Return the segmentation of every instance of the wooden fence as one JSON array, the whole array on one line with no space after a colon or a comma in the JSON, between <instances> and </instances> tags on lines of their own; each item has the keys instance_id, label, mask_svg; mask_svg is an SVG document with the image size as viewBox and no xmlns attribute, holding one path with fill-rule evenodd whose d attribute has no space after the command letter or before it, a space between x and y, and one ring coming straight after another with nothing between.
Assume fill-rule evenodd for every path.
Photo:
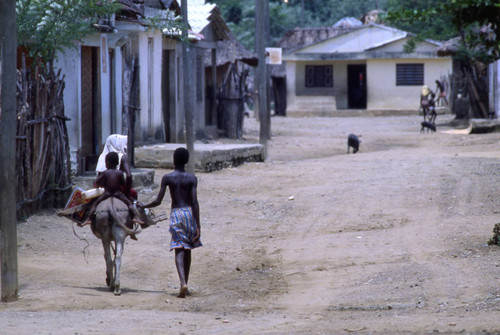
<instances>
[{"instance_id":1,"label":"wooden fence","mask_svg":"<svg viewBox=\"0 0 500 335\"><path fill-rule=\"evenodd\" d=\"M17 188L16 197L18 218L25 217L42 208L55 208L63 206L69 195L72 186L71 177L68 134L66 124L67 119L64 114L63 92L64 88L64 77L61 78L60 72L56 74L50 65L46 68L27 69L23 60L23 68L18 72L17 95L16 171L17 177Z\"/></svg>"}]
</instances>

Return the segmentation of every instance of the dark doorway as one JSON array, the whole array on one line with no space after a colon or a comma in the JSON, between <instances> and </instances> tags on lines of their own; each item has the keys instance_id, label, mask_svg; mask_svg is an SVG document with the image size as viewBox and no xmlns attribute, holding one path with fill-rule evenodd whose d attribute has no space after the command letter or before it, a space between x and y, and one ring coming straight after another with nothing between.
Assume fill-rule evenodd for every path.
<instances>
[{"instance_id":1,"label":"dark doorway","mask_svg":"<svg viewBox=\"0 0 500 335\"><path fill-rule=\"evenodd\" d=\"M358 64L356 65L348 65L348 108L353 109L366 109L367 105L366 73L366 64Z\"/></svg>"},{"instance_id":2,"label":"dark doorway","mask_svg":"<svg viewBox=\"0 0 500 335\"><path fill-rule=\"evenodd\" d=\"M170 143L175 143L176 136L175 132L176 126L176 92L176 80L175 75L176 71L175 62L175 51L171 50L163 50L161 92L162 96L163 116L163 127L165 134L165 142Z\"/></svg>"},{"instance_id":3,"label":"dark doorway","mask_svg":"<svg viewBox=\"0 0 500 335\"><path fill-rule=\"evenodd\" d=\"M170 72L171 52L168 50L163 50L162 69L162 99L163 117L165 137L165 142L171 142L171 130L170 126L171 112L171 99L176 96L171 94L171 83Z\"/></svg>"},{"instance_id":4,"label":"dark doorway","mask_svg":"<svg viewBox=\"0 0 500 335\"><path fill-rule=\"evenodd\" d=\"M272 77L272 84L274 96L275 106L275 115L282 116L286 116L287 99L286 94L287 94L286 83L286 77Z\"/></svg>"},{"instance_id":5,"label":"dark doorway","mask_svg":"<svg viewBox=\"0 0 500 335\"><path fill-rule=\"evenodd\" d=\"M101 120L100 71L100 48L96 47L90 47L82 46L81 53L81 93L82 99L81 104L81 129L82 143L80 155L81 161L83 171L95 170L100 149Z\"/></svg>"}]
</instances>

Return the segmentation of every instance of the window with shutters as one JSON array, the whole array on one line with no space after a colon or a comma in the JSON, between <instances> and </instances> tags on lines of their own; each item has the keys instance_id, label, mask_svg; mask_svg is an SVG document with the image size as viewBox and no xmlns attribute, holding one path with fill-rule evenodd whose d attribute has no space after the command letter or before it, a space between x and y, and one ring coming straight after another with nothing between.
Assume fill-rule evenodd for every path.
<instances>
[{"instance_id":1,"label":"window with shutters","mask_svg":"<svg viewBox=\"0 0 500 335\"><path fill-rule=\"evenodd\" d=\"M404 64L396 64L396 86L419 86L424 84L424 64L418 63L406 63Z\"/></svg>"},{"instance_id":2,"label":"window with shutters","mask_svg":"<svg viewBox=\"0 0 500 335\"><path fill-rule=\"evenodd\" d=\"M305 68L306 72L305 81L305 87L333 87L333 65L307 65Z\"/></svg>"}]
</instances>

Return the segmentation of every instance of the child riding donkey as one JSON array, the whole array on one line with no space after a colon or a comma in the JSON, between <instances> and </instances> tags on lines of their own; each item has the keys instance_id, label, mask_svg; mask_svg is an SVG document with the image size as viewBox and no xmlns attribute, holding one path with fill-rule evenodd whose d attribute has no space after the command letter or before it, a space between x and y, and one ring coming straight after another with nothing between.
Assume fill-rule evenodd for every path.
<instances>
[{"instance_id":1,"label":"child riding donkey","mask_svg":"<svg viewBox=\"0 0 500 335\"><path fill-rule=\"evenodd\" d=\"M124 202L129 208L130 215L134 222L142 225L145 223L136 218L136 211L133 202L121 191L126 184L126 179L123 171L117 169L119 162L119 155L115 152L109 152L105 157L106 170L102 171L96 178L96 186L104 188L104 192L93 204L89 212L87 220L82 224L78 224L81 226L92 224L92 218L99 203L112 196ZM130 237L135 239L135 235Z\"/></svg>"}]
</instances>

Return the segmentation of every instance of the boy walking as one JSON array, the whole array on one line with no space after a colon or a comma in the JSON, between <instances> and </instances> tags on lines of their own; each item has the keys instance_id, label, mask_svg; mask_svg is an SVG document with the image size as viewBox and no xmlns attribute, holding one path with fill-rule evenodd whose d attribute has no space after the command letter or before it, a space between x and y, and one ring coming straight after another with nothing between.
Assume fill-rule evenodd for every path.
<instances>
[{"instance_id":1,"label":"boy walking","mask_svg":"<svg viewBox=\"0 0 500 335\"><path fill-rule=\"evenodd\" d=\"M200 240L201 232L200 225L199 206L197 198L197 178L192 174L184 170L189 158L189 153L187 149L183 148L177 148L174 152L173 157L175 169L174 172L164 175L161 182L161 186L157 198L153 201L146 205L140 204L141 207L146 208L154 207L160 205L164 197L167 187L169 188L171 199L171 204L170 225L169 230L172 236L170 251L175 250L175 262L180 282L180 290L177 297L181 298L185 298L188 288L188 283L191 261L191 250L198 247L203 246Z\"/></svg>"}]
</instances>

